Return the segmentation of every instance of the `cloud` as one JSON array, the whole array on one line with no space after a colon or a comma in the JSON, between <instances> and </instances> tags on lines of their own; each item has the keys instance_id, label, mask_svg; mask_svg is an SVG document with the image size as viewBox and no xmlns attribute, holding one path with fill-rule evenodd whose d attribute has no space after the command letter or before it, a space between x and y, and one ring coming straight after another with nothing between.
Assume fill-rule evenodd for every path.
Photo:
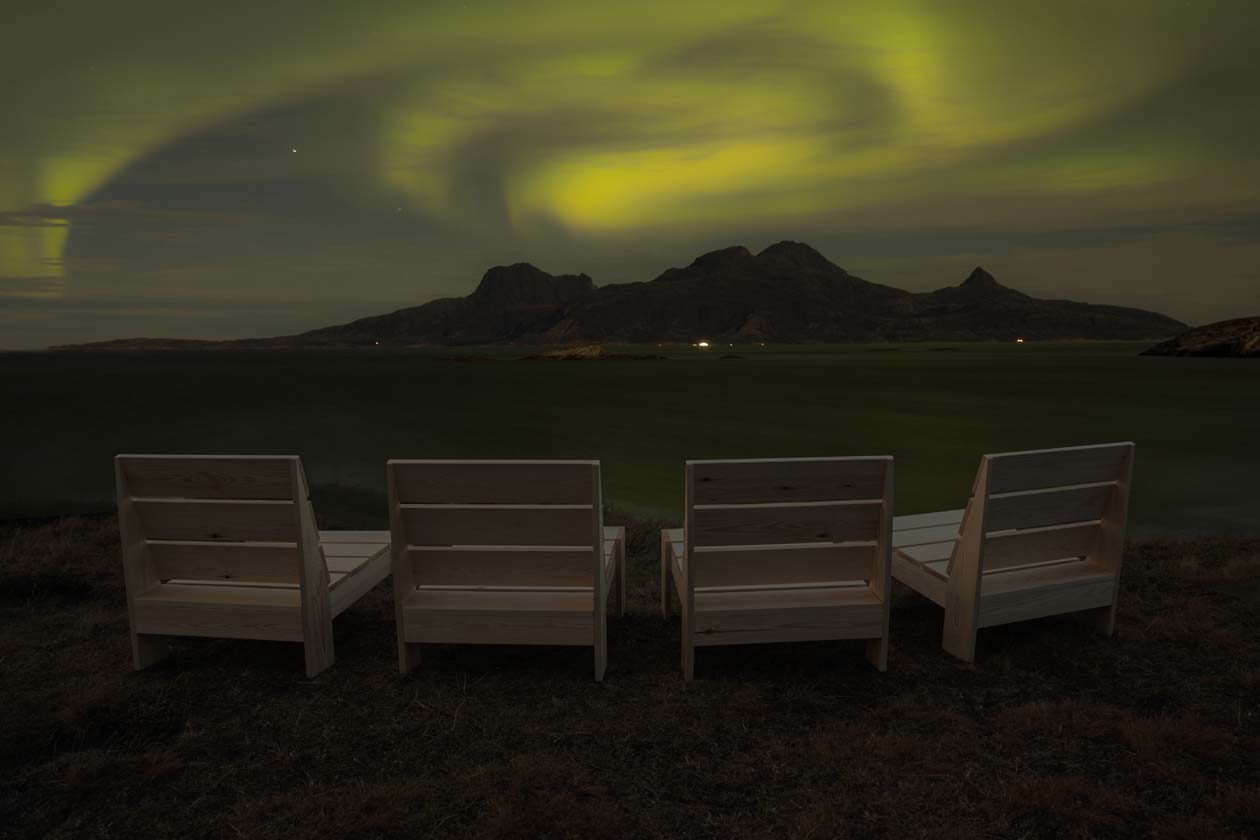
<instances>
[{"instance_id":1,"label":"cloud","mask_svg":"<svg viewBox=\"0 0 1260 840\"><path fill-rule=\"evenodd\" d=\"M0 276L41 280L67 298L128 294L331 300L351 289L364 299L415 301L466 290L489 264L522 260L594 274L599 281L643 279L708 247L789 237L811 240L848 268L854 259L919 260L915 284L945 285L941 261L968 254L1127 252L1138 265L1154 238L1194 232L1194 248L1220 247L1218 307L1224 312L1239 300L1233 279L1249 270L1231 244L1252 235L1260 203L1250 185L1260 173L1260 113L1249 105L1258 62L1250 43L1260 11L1254 3L1091 2L780 2L773 0L575 5L560 1L311 5L283 0L251 10L248 23L211 7L104 6L80 0L67 11L36 6L0 31L0 87L9 110L0 143ZM1199 305L1205 288L1198 281L1170 294L1171 307ZM1088 293L1072 272L1063 272L1064 293ZM1136 304L1146 294L1136 276L1126 282Z\"/></svg>"}]
</instances>

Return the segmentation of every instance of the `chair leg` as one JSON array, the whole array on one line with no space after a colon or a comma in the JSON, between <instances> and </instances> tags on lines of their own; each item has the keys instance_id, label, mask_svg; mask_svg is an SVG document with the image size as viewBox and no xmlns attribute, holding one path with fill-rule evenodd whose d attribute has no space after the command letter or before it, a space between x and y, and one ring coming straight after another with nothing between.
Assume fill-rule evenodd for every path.
<instances>
[{"instance_id":1,"label":"chair leg","mask_svg":"<svg viewBox=\"0 0 1260 840\"><path fill-rule=\"evenodd\" d=\"M625 614L626 602L626 549L625 532L622 528L617 546L617 565L618 591L617 614L618 618L623 618Z\"/></svg>"},{"instance_id":2,"label":"chair leg","mask_svg":"<svg viewBox=\"0 0 1260 840\"><path fill-rule=\"evenodd\" d=\"M662 616L668 620L670 616L670 574L668 558L668 541L664 532L661 533L660 561L661 599L661 608Z\"/></svg>"},{"instance_id":3,"label":"chair leg","mask_svg":"<svg viewBox=\"0 0 1260 840\"><path fill-rule=\"evenodd\" d=\"M303 643L305 660L306 674L307 678L314 678L334 664L335 660L335 655L330 635L328 639L309 639Z\"/></svg>"},{"instance_id":4,"label":"chair leg","mask_svg":"<svg viewBox=\"0 0 1260 840\"><path fill-rule=\"evenodd\" d=\"M953 626L947 613L942 642L943 649L955 656L967 662L974 662L977 630L974 626L960 627Z\"/></svg>"},{"instance_id":5,"label":"chair leg","mask_svg":"<svg viewBox=\"0 0 1260 840\"><path fill-rule=\"evenodd\" d=\"M685 681L692 681L694 677L695 655L695 646L692 638L690 617L684 604L681 619L681 653L683 676Z\"/></svg>"},{"instance_id":6,"label":"chair leg","mask_svg":"<svg viewBox=\"0 0 1260 840\"><path fill-rule=\"evenodd\" d=\"M419 666L420 660L421 645L418 643L411 643L400 640L399 647L399 670L401 674L405 675L409 673Z\"/></svg>"},{"instance_id":7,"label":"chair leg","mask_svg":"<svg viewBox=\"0 0 1260 840\"><path fill-rule=\"evenodd\" d=\"M1116 615L1116 605L1088 610L1080 613L1080 618L1104 636L1111 636L1115 633Z\"/></svg>"},{"instance_id":8,"label":"chair leg","mask_svg":"<svg viewBox=\"0 0 1260 840\"><path fill-rule=\"evenodd\" d=\"M161 635L143 634L132 632L131 637L134 670L142 670L166 658L170 653L169 637Z\"/></svg>"},{"instance_id":9,"label":"chair leg","mask_svg":"<svg viewBox=\"0 0 1260 840\"><path fill-rule=\"evenodd\" d=\"M599 682L603 680L605 675L607 664L607 651L606 636L596 640L594 652L594 663L595 681Z\"/></svg>"},{"instance_id":10,"label":"chair leg","mask_svg":"<svg viewBox=\"0 0 1260 840\"><path fill-rule=\"evenodd\" d=\"M887 671L889 641L887 637L866 640L866 658L878 671L883 672Z\"/></svg>"}]
</instances>

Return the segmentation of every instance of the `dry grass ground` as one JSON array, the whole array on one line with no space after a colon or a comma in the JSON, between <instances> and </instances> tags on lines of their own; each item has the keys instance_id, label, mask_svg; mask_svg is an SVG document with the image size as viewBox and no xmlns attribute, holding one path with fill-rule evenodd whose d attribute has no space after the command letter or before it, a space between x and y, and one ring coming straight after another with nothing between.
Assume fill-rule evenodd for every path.
<instances>
[{"instance_id":1,"label":"dry grass ground","mask_svg":"<svg viewBox=\"0 0 1260 840\"><path fill-rule=\"evenodd\" d=\"M306 681L297 644L188 639L173 659L143 673L131 673L115 523L108 519L66 519L0 530L0 835L18 837L531 837L1054 837L1260 837L1260 541L1149 542L1131 546L1125 571L1118 636L1105 640L1066 620L1044 620L982 632L975 666L952 660L939 649L941 611L903 591L894 607L891 667L886 675L869 670L855 645L826 643L701 650L696 683L684 686L678 671L678 625L658 616L656 536L649 525L632 523L631 612L609 624L610 664L606 683L592 683L589 650L433 647L415 676L397 675L389 584L382 585L336 621L337 665L315 681Z\"/></svg>"}]
</instances>

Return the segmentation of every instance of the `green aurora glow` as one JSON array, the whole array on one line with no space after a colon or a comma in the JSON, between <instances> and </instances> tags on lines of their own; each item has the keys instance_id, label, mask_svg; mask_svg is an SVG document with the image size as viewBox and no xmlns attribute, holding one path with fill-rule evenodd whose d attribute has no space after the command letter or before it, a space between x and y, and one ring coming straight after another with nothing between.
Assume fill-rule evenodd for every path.
<instances>
[{"instance_id":1,"label":"green aurora glow","mask_svg":"<svg viewBox=\"0 0 1260 840\"><path fill-rule=\"evenodd\" d=\"M1260 3L877 0L873 2L430 2L268 3L23 3L7 12L0 33L0 84L7 113L0 137L0 330L0 347L148 332L224 335L312 326L291 312L272 324L223 316L244 301L299 309L316 324L334 309L360 313L466 291L489 263L526 259L552 271L589 271L599 283L646 278L709 247L800 238L867 279L923 289L955 283L980 261L1006 282L1029 292L1159 308L1192 321L1259 311L1260 111L1256 106Z\"/></svg>"}]
</instances>

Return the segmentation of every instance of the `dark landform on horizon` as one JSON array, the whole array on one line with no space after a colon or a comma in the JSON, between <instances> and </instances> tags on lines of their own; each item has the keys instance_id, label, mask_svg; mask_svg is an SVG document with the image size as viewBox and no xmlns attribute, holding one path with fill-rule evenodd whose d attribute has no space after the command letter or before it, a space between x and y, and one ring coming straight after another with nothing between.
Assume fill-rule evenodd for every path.
<instances>
[{"instance_id":1,"label":"dark landform on horizon","mask_svg":"<svg viewBox=\"0 0 1260 840\"><path fill-rule=\"evenodd\" d=\"M445 299L290 336L226 341L127 339L51 348L107 350L244 349L325 347L511 344L637 343L714 341L741 343L1069 340L1161 340L1188 329L1186 324L1163 315L1134 308L1035 298L1003 285L979 266L960 285L917 294L852 276L806 244L783 241L754 254L741 245L703 254L686 267L669 269L653 280L597 287L588 275L551 275L527 263L491 268L470 296Z\"/></svg>"},{"instance_id":2,"label":"dark landform on horizon","mask_svg":"<svg viewBox=\"0 0 1260 840\"><path fill-rule=\"evenodd\" d=\"M1260 358L1260 315L1217 322L1190 329L1179 335L1143 351L1142 355L1169 356L1231 357Z\"/></svg>"}]
</instances>

